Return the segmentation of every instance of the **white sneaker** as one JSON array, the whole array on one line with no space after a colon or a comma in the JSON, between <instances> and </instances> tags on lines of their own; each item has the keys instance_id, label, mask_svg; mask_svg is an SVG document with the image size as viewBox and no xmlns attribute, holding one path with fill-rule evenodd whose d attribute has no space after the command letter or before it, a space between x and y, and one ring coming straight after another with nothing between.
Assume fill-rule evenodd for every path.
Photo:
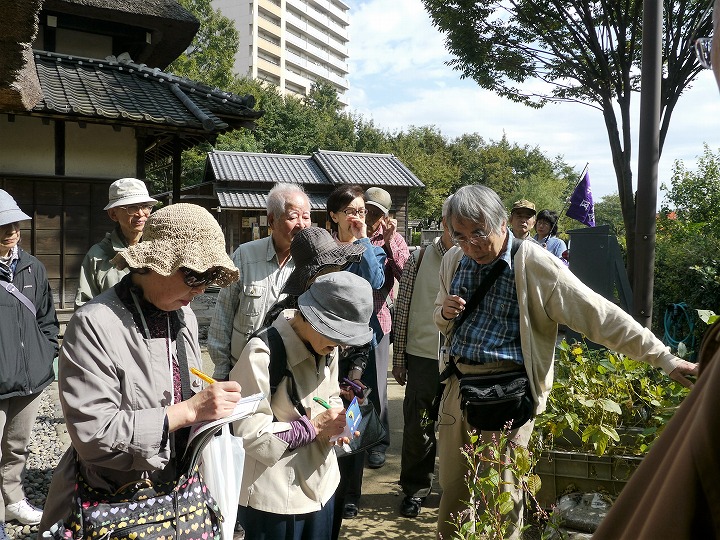
<instances>
[{"instance_id":1,"label":"white sneaker","mask_svg":"<svg viewBox=\"0 0 720 540\"><path fill-rule=\"evenodd\" d=\"M6 520L15 520L26 525L35 525L40 523L43 512L39 509L30 504L26 498L25 498L17 502L6 506Z\"/></svg>"}]
</instances>

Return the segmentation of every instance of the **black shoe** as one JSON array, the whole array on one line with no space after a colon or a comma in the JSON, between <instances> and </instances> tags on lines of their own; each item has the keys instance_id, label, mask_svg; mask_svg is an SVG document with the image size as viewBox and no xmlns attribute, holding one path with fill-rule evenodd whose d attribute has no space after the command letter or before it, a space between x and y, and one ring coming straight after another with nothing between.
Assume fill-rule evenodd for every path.
<instances>
[{"instance_id":1,"label":"black shoe","mask_svg":"<svg viewBox=\"0 0 720 540\"><path fill-rule=\"evenodd\" d=\"M355 518L358 514L358 506L353 503L345 503L343 510L343 519L350 519Z\"/></svg>"},{"instance_id":2,"label":"black shoe","mask_svg":"<svg viewBox=\"0 0 720 540\"><path fill-rule=\"evenodd\" d=\"M386 457L384 452L376 451L370 451L367 458L368 467L371 469L378 469L384 466L386 461Z\"/></svg>"},{"instance_id":3,"label":"black shoe","mask_svg":"<svg viewBox=\"0 0 720 540\"><path fill-rule=\"evenodd\" d=\"M424 502L424 498L416 497L405 496L400 506L400 515L407 517L417 517L421 510L422 506Z\"/></svg>"}]
</instances>

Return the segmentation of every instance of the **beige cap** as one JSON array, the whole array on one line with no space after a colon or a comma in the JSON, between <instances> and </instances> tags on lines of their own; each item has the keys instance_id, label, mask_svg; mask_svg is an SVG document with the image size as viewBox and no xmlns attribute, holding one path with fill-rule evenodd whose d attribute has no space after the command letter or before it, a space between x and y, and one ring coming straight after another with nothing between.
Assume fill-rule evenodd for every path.
<instances>
[{"instance_id":1,"label":"beige cap","mask_svg":"<svg viewBox=\"0 0 720 540\"><path fill-rule=\"evenodd\" d=\"M146 186L144 182L135 178L122 178L112 183L109 188L109 202L104 209L105 210L119 206L146 203L157 203L158 201L150 197Z\"/></svg>"},{"instance_id":2,"label":"beige cap","mask_svg":"<svg viewBox=\"0 0 720 540\"><path fill-rule=\"evenodd\" d=\"M519 209L526 209L531 210L533 214L536 214L536 209L535 204L525 199L521 199L513 203L512 211Z\"/></svg>"}]
</instances>

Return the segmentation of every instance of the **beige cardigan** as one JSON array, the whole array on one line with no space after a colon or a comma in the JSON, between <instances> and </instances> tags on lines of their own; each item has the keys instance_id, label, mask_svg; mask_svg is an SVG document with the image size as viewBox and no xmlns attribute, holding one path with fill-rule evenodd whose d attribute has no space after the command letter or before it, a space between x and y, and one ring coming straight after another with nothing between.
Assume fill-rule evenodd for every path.
<instances>
[{"instance_id":1,"label":"beige cardigan","mask_svg":"<svg viewBox=\"0 0 720 540\"><path fill-rule=\"evenodd\" d=\"M661 368L668 374L676 367L679 361L651 331L643 327L624 311L585 285L555 257L533 242L523 241L513 260L517 295L520 311L520 334L524 363L530 382L537 413L544 411L549 393L552 388L554 372L554 354L559 324L563 324L610 349ZM455 320L447 321L441 315L442 306L463 253L459 247L454 247L444 255L440 270L440 290L435 302L434 320L441 332L447 336ZM508 250L513 243L508 242Z\"/></svg>"}]
</instances>

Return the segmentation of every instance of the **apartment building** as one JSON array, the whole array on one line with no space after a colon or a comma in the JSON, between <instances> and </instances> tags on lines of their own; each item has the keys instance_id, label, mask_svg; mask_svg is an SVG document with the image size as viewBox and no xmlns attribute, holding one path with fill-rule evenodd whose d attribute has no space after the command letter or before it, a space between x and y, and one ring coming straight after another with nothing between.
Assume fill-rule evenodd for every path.
<instances>
[{"instance_id":1,"label":"apartment building","mask_svg":"<svg viewBox=\"0 0 720 540\"><path fill-rule=\"evenodd\" d=\"M235 69L238 74L269 82L279 87L281 92L305 96L316 81L330 82L337 90L341 103L347 104L344 94L348 89L348 44L349 6L341 0L213 0L213 6L234 21L240 37L240 46L235 58Z\"/></svg>"}]
</instances>

